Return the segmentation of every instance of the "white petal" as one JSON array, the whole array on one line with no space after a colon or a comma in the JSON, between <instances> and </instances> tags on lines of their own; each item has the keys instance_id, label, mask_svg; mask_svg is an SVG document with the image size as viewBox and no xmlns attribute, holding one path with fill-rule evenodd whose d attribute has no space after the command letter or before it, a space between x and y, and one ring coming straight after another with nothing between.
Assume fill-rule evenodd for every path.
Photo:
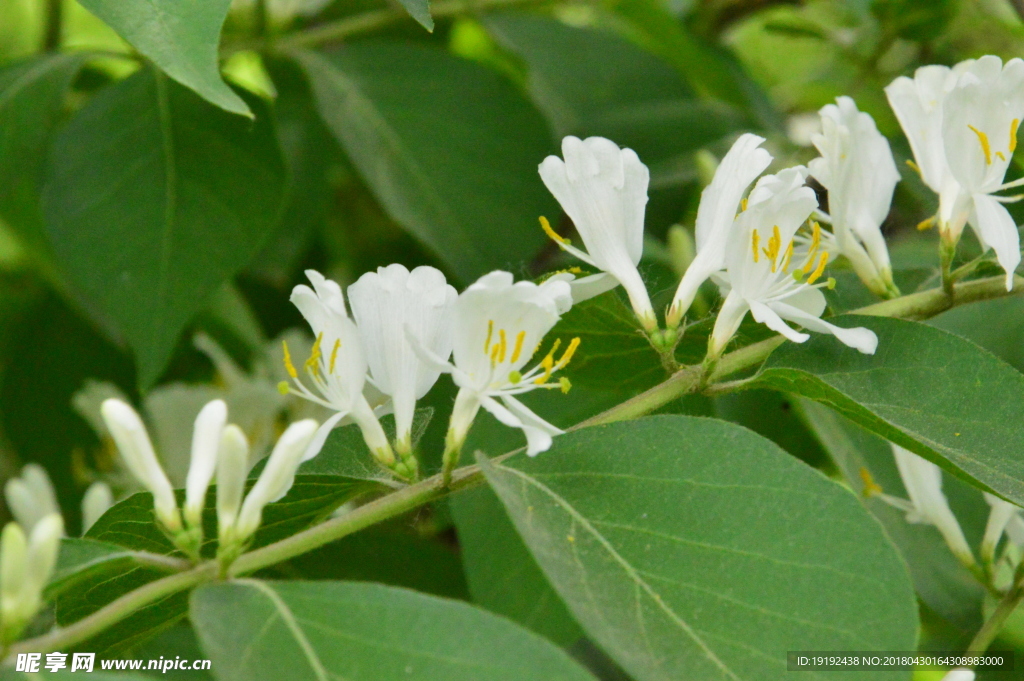
<instances>
[{"instance_id":1,"label":"white petal","mask_svg":"<svg viewBox=\"0 0 1024 681\"><path fill-rule=\"evenodd\" d=\"M619 281L612 275L603 272L591 275L579 277L571 273L562 272L552 276L547 280L565 281L570 284L572 301L574 305L602 294L619 286Z\"/></svg>"},{"instance_id":2,"label":"white petal","mask_svg":"<svg viewBox=\"0 0 1024 681\"><path fill-rule=\"evenodd\" d=\"M81 504L83 534L114 504L113 494L109 486L105 482L97 481L90 485L83 496Z\"/></svg>"},{"instance_id":3,"label":"white petal","mask_svg":"<svg viewBox=\"0 0 1024 681\"><path fill-rule=\"evenodd\" d=\"M981 242L995 251L998 261L1006 273L1006 290L1012 290L1014 273L1021 260L1019 231L1016 224L1005 207L992 196L975 194L973 198L974 209L971 219L971 223L978 235Z\"/></svg>"},{"instance_id":4,"label":"white petal","mask_svg":"<svg viewBox=\"0 0 1024 681\"><path fill-rule=\"evenodd\" d=\"M227 418L227 406L223 400L215 400L208 403L199 413L194 424L191 454L191 462L186 483L186 498L183 510L186 522L193 526L200 526L207 491L214 474L221 437Z\"/></svg>"},{"instance_id":5,"label":"white petal","mask_svg":"<svg viewBox=\"0 0 1024 681\"><path fill-rule=\"evenodd\" d=\"M553 436L558 435L564 432L541 418L520 402L511 396L502 396L503 406L494 399L489 397L484 397L481 401L481 405L505 425L522 430L527 439L527 456L533 456L550 448Z\"/></svg>"},{"instance_id":6,"label":"white petal","mask_svg":"<svg viewBox=\"0 0 1024 681\"><path fill-rule=\"evenodd\" d=\"M223 542L228 531L234 524L241 507L248 470L249 448L246 437L239 427L232 424L223 429L217 464L217 489L216 508L218 520L218 535Z\"/></svg>"},{"instance_id":7,"label":"white petal","mask_svg":"<svg viewBox=\"0 0 1024 681\"><path fill-rule=\"evenodd\" d=\"M735 334L747 312L750 308L746 301L736 291L730 291L726 297L719 312L713 329L709 346L709 354L713 357L719 356L724 350L726 346Z\"/></svg>"},{"instance_id":8,"label":"white petal","mask_svg":"<svg viewBox=\"0 0 1024 681\"><path fill-rule=\"evenodd\" d=\"M757 301L749 301L752 316L757 323L762 323L772 330L782 335L793 342L802 343L809 339L809 335L795 330L788 326L774 308L781 306L777 303L770 306Z\"/></svg>"},{"instance_id":9,"label":"white petal","mask_svg":"<svg viewBox=\"0 0 1024 681\"><path fill-rule=\"evenodd\" d=\"M869 329L863 327L849 328L840 327L827 322L796 307L780 302L775 302L770 305L782 318L801 325L807 329L821 333L828 333L836 337L840 342L865 354L872 354L876 351L878 342L877 335Z\"/></svg>"}]
</instances>

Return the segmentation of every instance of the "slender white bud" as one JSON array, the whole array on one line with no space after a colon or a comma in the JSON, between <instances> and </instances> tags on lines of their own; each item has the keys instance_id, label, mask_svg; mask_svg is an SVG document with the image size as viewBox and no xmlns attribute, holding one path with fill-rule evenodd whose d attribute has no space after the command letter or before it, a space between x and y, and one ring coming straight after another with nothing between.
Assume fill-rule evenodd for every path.
<instances>
[{"instance_id":1,"label":"slender white bud","mask_svg":"<svg viewBox=\"0 0 1024 681\"><path fill-rule=\"evenodd\" d=\"M8 522L0 535L0 621L4 626L4 638L9 637L7 629L20 619L20 608L23 595L27 590L28 560L28 542L22 527L16 522Z\"/></svg>"},{"instance_id":2,"label":"slender white bud","mask_svg":"<svg viewBox=\"0 0 1024 681\"><path fill-rule=\"evenodd\" d=\"M283 497L292 486L297 468L301 462L304 454L318 428L317 422L311 418L292 424L282 435L275 446L261 475L246 497L235 525L235 533L238 540L242 540L255 533L261 522L263 509L266 505Z\"/></svg>"},{"instance_id":3,"label":"slender white bud","mask_svg":"<svg viewBox=\"0 0 1024 681\"><path fill-rule=\"evenodd\" d=\"M113 495L109 485L101 481L96 481L86 491L81 502L83 534L114 504Z\"/></svg>"},{"instance_id":4,"label":"slender white bud","mask_svg":"<svg viewBox=\"0 0 1024 681\"><path fill-rule=\"evenodd\" d=\"M990 563L994 561L997 547L1008 525L1021 509L1017 506L987 492L983 494L990 507L990 513L981 545L980 552L983 561Z\"/></svg>"},{"instance_id":5,"label":"slender white bud","mask_svg":"<svg viewBox=\"0 0 1024 681\"><path fill-rule=\"evenodd\" d=\"M217 453L227 418L227 407L224 401L217 399L206 404L197 416L194 426L191 453L191 461L186 481L186 497L183 509L184 521L191 527L201 527L206 494L213 476L217 461Z\"/></svg>"},{"instance_id":6,"label":"slender white bud","mask_svg":"<svg viewBox=\"0 0 1024 681\"><path fill-rule=\"evenodd\" d=\"M169 532L176 533L183 529L172 487L163 469L157 459L151 442L145 427L137 413L128 404L116 399L108 399L102 404L101 413L109 431L116 444L127 467L137 480L153 494L156 517Z\"/></svg>"},{"instance_id":7,"label":"slender white bud","mask_svg":"<svg viewBox=\"0 0 1024 681\"><path fill-rule=\"evenodd\" d=\"M223 542L234 525L241 506L248 469L249 446L245 435L237 425L230 424L223 431L217 462L217 501L218 535Z\"/></svg>"},{"instance_id":8,"label":"slender white bud","mask_svg":"<svg viewBox=\"0 0 1024 681\"><path fill-rule=\"evenodd\" d=\"M10 511L19 524L30 531L41 518L51 513L59 512L59 507L51 481L44 468L37 464L31 463L23 467L20 476L9 479L5 486L4 493Z\"/></svg>"},{"instance_id":9,"label":"slender white bud","mask_svg":"<svg viewBox=\"0 0 1024 681\"><path fill-rule=\"evenodd\" d=\"M0 537L0 637L6 642L16 639L29 621L35 616L42 602L42 593L54 570L63 532L63 520L59 513L52 513L41 519L27 538L22 528L14 522L8 524Z\"/></svg>"},{"instance_id":10,"label":"slender white bud","mask_svg":"<svg viewBox=\"0 0 1024 681\"><path fill-rule=\"evenodd\" d=\"M40 520L33 529L29 537L29 550L28 554L29 570L29 580L34 586L37 593L41 595L43 589L49 581L55 567L64 530L63 519L60 514L53 513Z\"/></svg>"}]
</instances>

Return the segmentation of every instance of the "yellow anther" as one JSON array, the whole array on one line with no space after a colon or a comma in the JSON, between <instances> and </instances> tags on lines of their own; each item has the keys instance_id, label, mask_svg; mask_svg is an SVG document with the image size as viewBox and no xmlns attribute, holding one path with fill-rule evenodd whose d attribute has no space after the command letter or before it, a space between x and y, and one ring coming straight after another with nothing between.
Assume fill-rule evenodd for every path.
<instances>
[{"instance_id":1,"label":"yellow anther","mask_svg":"<svg viewBox=\"0 0 1024 681\"><path fill-rule=\"evenodd\" d=\"M781 245L781 236L779 228L776 224L773 228L773 232L768 241L768 247L762 251L771 262L771 270L773 273L776 271L777 259Z\"/></svg>"},{"instance_id":2,"label":"yellow anther","mask_svg":"<svg viewBox=\"0 0 1024 681\"><path fill-rule=\"evenodd\" d=\"M812 237L810 246L805 260L801 267L802 270L806 270L812 265L818 250L820 248L822 231L820 225L817 221L812 221Z\"/></svg>"},{"instance_id":3,"label":"yellow anther","mask_svg":"<svg viewBox=\"0 0 1024 681\"><path fill-rule=\"evenodd\" d=\"M490 356L490 361L492 369L495 368L498 362L498 355L500 348L499 344L494 344L491 349Z\"/></svg>"},{"instance_id":4,"label":"yellow anther","mask_svg":"<svg viewBox=\"0 0 1024 681\"><path fill-rule=\"evenodd\" d=\"M827 264L829 255L827 251L823 251L821 255L817 266L808 278L807 283L812 285L822 274Z\"/></svg>"},{"instance_id":5,"label":"yellow anther","mask_svg":"<svg viewBox=\"0 0 1024 681\"><path fill-rule=\"evenodd\" d=\"M986 165L991 165L992 161L992 155L989 141L987 134L968 124L969 129L975 133L978 136L985 158Z\"/></svg>"},{"instance_id":6,"label":"yellow anther","mask_svg":"<svg viewBox=\"0 0 1024 681\"><path fill-rule=\"evenodd\" d=\"M286 381L282 381L277 384L277 389L280 394L286 396L290 393L290 386Z\"/></svg>"},{"instance_id":7,"label":"yellow anther","mask_svg":"<svg viewBox=\"0 0 1024 681\"><path fill-rule=\"evenodd\" d=\"M752 249L753 259L756 264L759 260L759 236L758 231L754 229L751 236L752 242Z\"/></svg>"},{"instance_id":8,"label":"yellow anther","mask_svg":"<svg viewBox=\"0 0 1024 681\"><path fill-rule=\"evenodd\" d=\"M571 244L570 240L560 235L554 231L546 217L540 215L539 220L540 224L543 230L551 239L560 244Z\"/></svg>"},{"instance_id":9,"label":"yellow anther","mask_svg":"<svg viewBox=\"0 0 1024 681\"><path fill-rule=\"evenodd\" d=\"M499 353L498 362L504 362L506 356L507 344L506 333L504 329L500 329L499 332L499 344L498 342Z\"/></svg>"},{"instance_id":10,"label":"yellow anther","mask_svg":"<svg viewBox=\"0 0 1024 681\"><path fill-rule=\"evenodd\" d=\"M298 376L297 372L292 362L289 350L286 341L282 341L284 363L286 370L291 378L297 380Z\"/></svg>"},{"instance_id":11,"label":"yellow anther","mask_svg":"<svg viewBox=\"0 0 1024 681\"><path fill-rule=\"evenodd\" d=\"M921 177L922 172L919 166L912 160L909 159L904 162Z\"/></svg>"},{"instance_id":12,"label":"yellow anther","mask_svg":"<svg viewBox=\"0 0 1024 681\"><path fill-rule=\"evenodd\" d=\"M1004 162L1006 161L1006 157L1005 156L1001 151L997 151L995 155L1002 161Z\"/></svg>"},{"instance_id":13,"label":"yellow anther","mask_svg":"<svg viewBox=\"0 0 1024 681\"><path fill-rule=\"evenodd\" d=\"M541 360L540 365L544 370L543 374L533 381L535 384L540 385L544 384L550 378L555 366L554 356L561 343L561 339L556 339L549 353Z\"/></svg>"},{"instance_id":14,"label":"yellow anther","mask_svg":"<svg viewBox=\"0 0 1024 681\"><path fill-rule=\"evenodd\" d=\"M859 470L859 475L864 483L863 496L866 498L883 493L882 489L874 480L867 468L861 467Z\"/></svg>"},{"instance_id":15,"label":"yellow anther","mask_svg":"<svg viewBox=\"0 0 1024 681\"><path fill-rule=\"evenodd\" d=\"M569 345L555 366L555 370L563 368L568 365L581 342L580 337L575 337L570 341Z\"/></svg>"},{"instance_id":16,"label":"yellow anther","mask_svg":"<svg viewBox=\"0 0 1024 681\"><path fill-rule=\"evenodd\" d=\"M788 268L793 254L794 244L792 240L791 240L788 245L784 255L781 268L784 273Z\"/></svg>"},{"instance_id":17,"label":"yellow anther","mask_svg":"<svg viewBox=\"0 0 1024 681\"><path fill-rule=\"evenodd\" d=\"M1017 129L1020 123L1019 119L1013 119L1011 123L1010 130L1010 135L1008 151L1012 153L1014 152L1017 144Z\"/></svg>"},{"instance_id":18,"label":"yellow anther","mask_svg":"<svg viewBox=\"0 0 1024 681\"><path fill-rule=\"evenodd\" d=\"M566 377L562 376L559 380L560 389L563 394L567 394L571 390L572 386L570 380Z\"/></svg>"},{"instance_id":19,"label":"yellow anther","mask_svg":"<svg viewBox=\"0 0 1024 681\"><path fill-rule=\"evenodd\" d=\"M517 335L510 362L515 363L519 359L526 336L526 331L520 331Z\"/></svg>"},{"instance_id":20,"label":"yellow anther","mask_svg":"<svg viewBox=\"0 0 1024 681\"><path fill-rule=\"evenodd\" d=\"M745 198L744 198L740 200L741 212L743 212L747 210L748 202L749 201Z\"/></svg>"},{"instance_id":21,"label":"yellow anther","mask_svg":"<svg viewBox=\"0 0 1024 681\"><path fill-rule=\"evenodd\" d=\"M333 374L335 370L336 361L337 359L338 353L341 347L341 341L339 337L336 341L332 350L330 359L329 368L330 373Z\"/></svg>"},{"instance_id":22,"label":"yellow anther","mask_svg":"<svg viewBox=\"0 0 1024 681\"><path fill-rule=\"evenodd\" d=\"M317 337L313 345L309 359L305 363L305 367L307 371L315 376L319 374L319 361L321 357L321 350L320 348L323 337L322 331Z\"/></svg>"},{"instance_id":23,"label":"yellow anther","mask_svg":"<svg viewBox=\"0 0 1024 681\"><path fill-rule=\"evenodd\" d=\"M920 222L917 226L917 230L922 231L928 230L934 226L937 222L937 216L932 216Z\"/></svg>"},{"instance_id":24,"label":"yellow anther","mask_svg":"<svg viewBox=\"0 0 1024 681\"><path fill-rule=\"evenodd\" d=\"M488 328L487 335L485 341L483 350L485 354L489 353L490 349L490 345L493 333L493 328L494 324L493 320L488 320Z\"/></svg>"}]
</instances>

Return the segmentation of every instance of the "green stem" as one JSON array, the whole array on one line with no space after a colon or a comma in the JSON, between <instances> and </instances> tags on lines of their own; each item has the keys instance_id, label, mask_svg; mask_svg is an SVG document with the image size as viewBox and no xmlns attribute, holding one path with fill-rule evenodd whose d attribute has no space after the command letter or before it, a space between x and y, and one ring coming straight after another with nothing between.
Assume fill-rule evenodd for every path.
<instances>
[{"instance_id":1,"label":"green stem","mask_svg":"<svg viewBox=\"0 0 1024 681\"><path fill-rule=\"evenodd\" d=\"M981 654L985 652L1001 631L1007 620L1024 599L1024 561L1016 570L1013 585L1002 599L968 646L966 654Z\"/></svg>"},{"instance_id":2,"label":"green stem","mask_svg":"<svg viewBox=\"0 0 1024 681\"><path fill-rule=\"evenodd\" d=\"M955 257L956 249L956 244L949 242L944 238L939 241L940 262L943 292L951 299L954 297L956 279L952 270L952 264Z\"/></svg>"},{"instance_id":3,"label":"green stem","mask_svg":"<svg viewBox=\"0 0 1024 681\"><path fill-rule=\"evenodd\" d=\"M303 554L365 528L415 509L455 491L481 484L485 480L479 466L471 465L453 470L449 485L440 474L381 497L337 518L333 518L280 541L244 554L233 563L228 571L229 578L252 573ZM216 561L208 561L189 570L156 580L114 601L74 624L13 645L8 653L66 649L84 641L143 607L175 593L217 578L219 566ZM657 386L575 426L571 430L637 418L653 411L682 396L699 390L705 377L704 366L685 366ZM852 312L859 314L919 319L935 315L951 307L950 299L942 289L936 289L878 303ZM708 380L711 384L728 375L755 367L783 342L782 337L774 337L721 356ZM955 305L1004 296L1024 291L1024 278L1017 277L1014 291L1006 292L1004 277L1000 276L956 285ZM493 460L501 461L521 451L516 449ZM1022 592L1013 606L1024 596L1024 589L1017 580ZM996 613L1006 610L1005 599Z\"/></svg>"}]
</instances>

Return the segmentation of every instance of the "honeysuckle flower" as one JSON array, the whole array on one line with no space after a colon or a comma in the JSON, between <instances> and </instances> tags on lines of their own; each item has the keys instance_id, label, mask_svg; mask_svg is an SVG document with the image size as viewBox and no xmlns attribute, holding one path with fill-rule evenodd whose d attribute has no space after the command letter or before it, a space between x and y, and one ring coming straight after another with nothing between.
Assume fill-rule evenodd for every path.
<instances>
[{"instance_id":1,"label":"honeysuckle flower","mask_svg":"<svg viewBox=\"0 0 1024 681\"><path fill-rule=\"evenodd\" d=\"M877 336L866 328L845 329L819 319L827 304L818 288L832 282L816 283L821 277L830 255L820 249L820 228L815 225L811 243L796 253L795 240L797 231L818 205L813 190L804 185L807 169L800 166L761 178L750 194L744 210L736 219L726 249L726 272L719 277L724 299L709 341L709 357L718 358L749 310L755 320L795 342L805 342L810 336L791 328L786 321L798 324L811 331L832 334L841 342L866 354L873 354L877 345Z\"/></svg>"},{"instance_id":2,"label":"honeysuckle flower","mask_svg":"<svg viewBox=\"0 0 1024 681\"><path fill-rule=\"evenodd\" d=\"M405 457L412 452L412 428L416 401L424 396L437 381L441 371L436 366L424 363L411 347L405 332L406 327L435 355L446 360L452 352L452 309L458 294L440 271L433 267L421 266L410 271L399 263L364 274L348 288L349 301L366 356L372 383L384 394L390 397L395 417L396 431L395 449Z\"/></svg>"},{"instance_id":3,"label":"honeysuckle flower","mask_svg":"<svg viewBox=\"0 0 1024 681\"><path fill-rule=\"evenodd\" d=\"M419 354L439 370L450 374L459 388L446 441L446 456L456 457L481 406L506 425L523 430L528 442L527 453L531 456L550 448L553 436L564 432L542 419L519 401L516 396L540 388L569 388L567 380L551 383L553 374L567 365L579 344L579 338L574 338L556 360L561 341L556 340L544 357L530 369L524 369L540 348L545 336L572 304L570 286L566 281L549 279L539 285L528 281L513 282L513 275L503 271L495 271L483 276L459 296L454 307L454 340L453 363L435 355L410 332L410 339Z\"/></svg>"},{"instance_id":4,"label":"honeysuckle flower","mask_svg":"<svg viewBox=\"0 0 1024 681\"><path fill-rule=\"evenodd\" d=\"M772 157L766 150L760 148L764 138L748 133L739 137L721 161L710 184L703 190L698 208L695 227L696 254L683 276L668 312L666 323L669 328L676 328L691 305L700 286L709 278L726 267L726 248L744 193L748 187L771 163Z\"/></svg>"},{"instance_id":5,"label":"honeysuckle flower","mask_svg":"<svg viewBox=\"0 0 1024 681\"><path fill-rule=\"evenodd\" d=\"M363 393L367 376L368 364L356 325L348 316L340 286L312 269L305 272L313 286L298 285L293 290L291 299L311 327L316 337L311 354L304 367L313 389L308 388L299 377L285 344L284 363L295 387L290 388L291 392L335 412L320 428L310 445L306 458L310 458L319 452L331 430L348 416L357 423L369 448L380 463L405 477L411 477L412 472L404 468L405 464L396 460L386 434ZM289 390L287 384L282 384L282 393Z\"/></svg>"},{"instance_id":6,"label":"honeysuckle flower","mask_svg":"<svg viewBox=\"0 0 1024 681\"><path fill-rule=\"evenodd\" d=\"M900 178L887 139L879 133L871 116L859 111L851 98L843 96L820 110L822 133L812 136L812 142L822 156L809 162L809 172L828 190L830 233L822 232L826 247L831 253L845 255L862 281L875 293L882 296L899 295L893 282L891 265L881 226L889 211L895 186Z\"/></svg>"},{"instance_id":7,"label":"honeysuckle flower","mask_svg":"<svg viewBox=\"0 0 1024 681\"><path fill-rule=\"evenodd\" d=\"M114 501L112 490L108 484L102 481L96 481L89 486L83 496L81 504L83 534L113 505Z\"/></svg>"},{"instance_id":8,"label":"honeysuckle flower","mask_svg":"<svg viewBox=\"0 0 1024 681\"><path fill-rule=\"evenodd\" d=\"M561 144L564 159L549 155L538 167L544 183L573 222L585 246L585 251L571 245L570 241L553 231L545 218L541 218L541 224L545 231L561 248L604 273L589 280L586 284L600 287L609 276L622 285L639 320L648 332L657 329L657 320L645 286L637 269L642 253L645 208L648 200L649 171L632 149L621 149L612 141L597 136L582 140L573 136L566 136Z\"/></svg>"},{"instance_id":9,"label":"honeysuckle flower","mask_svg":"<svg viewBox=\"0 0 1024 681\"><path fill-rule=\"evenodd\" d=\"M992 194L1017 186L1020 182L1003 183L1003 179L1016 145L1017 126L1024 115L1024 62L1016 58L1003 65L999 58L989 55L977 60L968 60L953 67L929 66L918 69L913 80L905 77L898 78L885 89L890 103L909 139L923 182L939 195L938 225L944 242L950 250L958 243L964 224L971 224L984 248L992 248L1007 274L1007 289L1012 287L1014 270L1020 259L1017 227L1001 203L1015 199Z\"/></svg>"},{"instance_id":10,"label":"honeysuckle flower","mask_svg":"<svg viewBox=\"0 0 1024 681\"><path fill-rule=\"evenodd\" d=\"M221 530L220 541L226 544L237 544L246 542L259 528L265 506L283 497L292 487L298 466L303 462L318 431L316 420L308 419L291 424L280 437L256 483L245 497L233 523ZM225 461L225 479L232 475L232 494L236 494L239 488L238 477L243 477L242 485L244 488L244 475L238 476L242 447L238 439L239 432L232 431L228 436L229 444L225 451L228 457ZM232 499L226 498L223 507L226 511L230 510ZM225 512L225 521L229 518Z\"/></svg>"},{"instance_id":11,"label":"honeysuckle flower","mask_svg":"<svg viewBox=\"0 0 1024 681\"><path fill-rule=\"evenodd\" d=\"M39 520L54 513L61 513L51 480L43 467L35 463L29 463L23 467L20 476L10 478L5 485L4 492L8 507L15 520L27 531L31 532Z\"/></svg>"},{"instance_id":12,"label":"honeysuckle flower","mask_svg":"<svg viewBox=\"0 0 1024 681\"><path fill-rule=\"evenodd\" d=\"M101 407L101 413L107 428L117 447L123 461L130 472L153 495L155 515L158 521L167 532L173 536L182 532L183 526L172 487L157 458L145 426L135 410L126 403L116 399L111 398L104 401Z\"/></svg>"},{"instance_id":13,"label":"honeysuckle flower","mask_svg":"<svg viewBox=\"0 0 1024 681\"><path fill-rule=\"evenodd\" d=\"M39 520L28 536L17 522L8 522L0 536L0 642L9 643L16 639L41 607L43 589L49 581L55 567L61 539L64 531L62 516L58 513L52 513Z\"/></svg>"},{"instance_id":14,"label":"honeysuckle flower","mask_svg":"<svg viewBox=\"0 0 1024 681\"><path fill-rule=\"evenodd\" d=\"M938 466L897 445L891 444L895 461L910 501L886 494L877 494L881 499L905 513L907 522L912 523L929 524L936 527L953 553L963 564L973 568L977 564L961 528L949 505L946 497L942 490L942 471Z\"/></svg>"},{"instance_id":15,"label":"honeysuckle flower","mask_svg":"<svg viewBox=\"0 0 1024 681\"><path fill-rule=\"evenodd\" d=\"M182 511L185 522L192 528L198 528L201 533L202 526L202 513L205 503L206 494L215 471L218 450L222 433L227 421L227 405L221 400L212 400L200 411L194 423L190 465L186 481L186 496Z\"/></svg>"},{"instance_id":16,"label":"honeysuckle flower","mask_svg":"<svg viewBox=\"0 0 1024 681\"><path fill-rule=\"evenodd\" d=\"M982 560L986 563L993 563L999 542L1013 520L1019 517L1021 508L1014 504L984 491L984 498L991 508L980 550Z\"/></svg>"},{"instance_id":17,"label":"honeysuckle flower","mask_svg":"<svg viewBox=\"0 0 1024 681\"><path fill-rule=\"evenodd\" d=\"M230 532L234 525L241 507L248 470L249 444L243 431L236 424L230 424L223 430L218 456L216 473L218 482L216 506L218 521L218 535L222 544L226 543Z\"/></svg>"}]
</instances>

